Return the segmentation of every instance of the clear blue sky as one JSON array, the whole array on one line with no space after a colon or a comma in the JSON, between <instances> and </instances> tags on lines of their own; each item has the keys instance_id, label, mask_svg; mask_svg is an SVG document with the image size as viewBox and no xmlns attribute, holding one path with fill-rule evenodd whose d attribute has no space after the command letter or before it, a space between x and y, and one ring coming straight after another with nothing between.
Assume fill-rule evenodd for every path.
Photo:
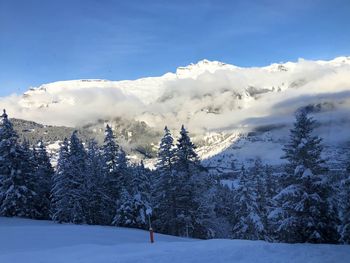
<instances>
[{"instance_id":1,"label":"clear blue sky","mask_svg":"<svg viewBox=\"0 0 350 263\"><path fill-rule=\"evenodd\" d=\"M188 0L179 1L149 0L0 0L0 96L23 92L29 87L60 80L87 78L100 78L114 80L133 79L145 76L157 76L169 71L174 71L176 67L203 59L217 60L241 66L260 66L283 61L296 60L300 57L308 59L328 59L342 55L350 55L350 0L259 0L254 1Z\"/></svg>"}]
</instances>

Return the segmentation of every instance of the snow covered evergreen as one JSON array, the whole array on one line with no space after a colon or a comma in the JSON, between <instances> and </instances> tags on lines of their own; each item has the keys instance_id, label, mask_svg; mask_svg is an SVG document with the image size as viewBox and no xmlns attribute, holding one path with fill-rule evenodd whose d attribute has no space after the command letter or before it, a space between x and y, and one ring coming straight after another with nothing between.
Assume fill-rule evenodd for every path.
<instances>
[{"instance_id":1,"label":"snow covered evergreen","mask_svg":"<svg viewBox=\"0 0 350 263\"><path fill-rule=\"evenodd\" d=\"M35 205L40 212L37 217L40 219L49 219L50 213L50 195L52 180L54 174L54 170L51 164L50 159L43 141L40 140L37 145L38 146L33 148L33 152L35 160L36 169L34 174L35 186L35 191L37 194L36 198Z\"/></svg>"},{"instance_id":2,"label":"snow covered evergreen","mask_svg":"<svg viewBox=\"0 0 350 263\"><path fill-rule=\"evenodd\" d=\"M88 143L86 164L87 168L86 180L87 194L87 204L88 202L87 211L87 220L89 224L96 224L105 225L110 224L110 215L107 214L108 209L106 209L109 205L109 198L107 195L105 180L103 170L103 160L101 150L95 140L90 140Z\"/></svg>"},{"instance_id":3,"label":"snow covered evergreen","mask_svg":"<svg viewBox=\"0 0 350 263\"><path fill-rule=\"evenodd\" d=\"M350 208L349 204L350 188L349 169L346 170L342 183L328 171L325 161L322 157L322 140L314 134L316 123L305 111L300 111L296 116L296 121L291 132L290 141L284 148L286 163L284 171L278 178L270 166L264 165L260 159L256 159L252 166L246 169L243 165L240 172L236 171L226 177L233 184L223 184L220 176L212 177L202 165L196 152L196 147L192 141L187 130L182 126L176 146L169 129L165 127L158 151L158 158L155 172L145 168L143 162L134 165L129 161L126 153L118 144L110 126L106 125L106 136L101 147L93 140L89 141L86 150L76 131L72 133L70 140L66 139L61 143L57 167L53 170L44 142L40 141L32 148L25 139L21 143L6 113L1 116L0 131L0 215L26 217L38 219L49 219L62 223L111 225L147 229L150 219L157 232L181 236L201 238L221 238L230 237L242 239L295 242L332 243L340 242L349 243L350 223ZM339 205L341 222L338 217L338 212L334 200L345 205ZM150 210L153 214L148 218Z\"/></svg>"},{"instance_id":4,"label":"snow covered evergreen","mask_svg":"<svg viewBox=\"0 0 350 263\"><path fill-rule=\"evenodd\" d=\"M113 223L119 226L135 227L137 228L146 229L149 223L148 218L146 211L151 209L151 199L150 184L150 180L147 169L144 166L142 161L140 164L130 168L126 167L123 169L129 169L130 171L131 180L126 180L131 185L123 185L122 194L120 199L117 203L117 210L114 219Z\"/></svg>"},{"instance_id":5,"label":"snow covered evergreen","mask_svg":"<svg viewBox=\"0 0 350 263\"><path fill-rule=\"evenodd\" d=\"M86 163L87 155L83 145L77 135L77 132L73 132L69 144L67 139L62 143L56 172L53 179L52 197L53 203L53 207L52 216L53 220L62 223L62 222L81 223L87 223L87 217L88 213L87 209L88 203L88 196L86 175L87 171L87 165Z\"/></svg>"},{"instance_id":6,"label":"snow covered evergreen","mask_svg":"<svg viewBox=\"0 0 350 263\"><path fill-rule=\"evenodd\" d=\"M114 135L111 127L108 124L106 127L105 134L104 143L102 147L102 159L103 165L102 167L104 175L104 182L106 190L106 194L108 198L108 205L106 208L106 215L109 215L109 219L106 221L112 222L115 212L117 202L120 198L121 193L123 189L122 187L123 185L122 176L118 167L118 162L120 158L119 151L119 146Z\"/></svg>"},{"instance_id":7,"label":"snow covered evergreen","mask_svg":"<svg viewBox=\"0 0 350 263\"><path fill-rule=\"evenodd\" d=\"M296 121L290 135L290 142L284 148L285 155L283 156L288 162L286 166L285 173L281 179L282 189L274 198L278 202L278 206L272 213L271 218L275 219L278 233L281 241L290 242L305 242L324 243L337 242L338 238L337 231L337 214L328 203L329 191L329 180L325 161L321 156L323 148L320 138L314 134L315 125L316 123L314 119L308 116L307 112L303 110L296 113Z\"/></svg>"},{"instance_id":8,"label":"snow covered evergreen","mask_svg":"<svg viewBox=\"0 0 350 263\"><path fill-rule=\"evenodd\" d=\"M341 241L346 244L350 244L350 172L349 165L347 170L346 168L346 178L342 181L341 188L343 195L342 194L342 199L340 201L343 205L342 218L341 237Z\"/></svg>"},{"instance_id":9,"label":"snow covered evergreen","mask_svg":"<svg viewBox=\"0 0 350 263\"><path fill-rule=\"evenodd\" d=\"M265 227L263 219L263 213L259 210L260 206L258 199L258 190L256 177L261 176L261 174L259 174L248 172L244 166L242 166L241 171L239 178L239 185L237 189L234 194L235 212L235 221L232 232L233 238L240 239L244 239L257 240L266 238L266 234ZM259 169L261 168L259 163L259 167L256 167L256 172L263 172Z\"/></svg>"},{"instance_id":10,"label":"snow covered evergreen","mask_svg":"<svg viewBox=\"0 0 350 263\"><path fill-rule=\"evenodd\" d=\"M176 193L174 187L174 169L173 165L174 159L174 140L167 126L164 129L164 135L161 140L158 152L158 157L156 167L156 179L154 182L154 189L151 191L153 192L155 216L156 216L155 225L157 230L163 233L176 234L175 223L175 216L176 218L175 209L176 206L175 201L175 197Z\"/></svg>"},{"instance_id":11,"label":"snow covered evergreen","mask_svg":"<svg viewBox=\"0 0 350 263\"><path fill-rule=\"evenodd\" d=\"M34 167L29 162L33 160L29 149L19 144L17 134L14 130L12 125L5 110L4 111L1 117L0 130L0 216L11 216L28 217L33 218L37 215L37 211L34 210L34 203L37 194L35 192L32 177Z\"/></svg>"},{"instance_id":12,"label":"snow covered evergreen","mask_svg":"<svg viewBox=\"0 0 350 263\"><path fill-rule=\"evenodd\" d=\"M195 151L195 146L192 142L186 129L182 126L176 147L174 157L174 179L172 185L175 196L175 216L174 221L176 234L180 236L187 236L205 238L212 235L208 220L214 214L214 209L204 198L211 185L210 179L204 168L200 162L197 154Z\"/></svg>"}]
</instances>

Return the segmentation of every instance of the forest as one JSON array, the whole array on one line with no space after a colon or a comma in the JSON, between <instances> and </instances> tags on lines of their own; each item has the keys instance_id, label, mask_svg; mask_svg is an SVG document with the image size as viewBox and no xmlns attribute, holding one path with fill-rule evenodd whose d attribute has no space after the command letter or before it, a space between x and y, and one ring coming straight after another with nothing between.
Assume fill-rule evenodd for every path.
<instances>
[{"instance_id":1,"label":"forest","mask_svg":"<svg viewBox=\"0 0 350 263\"><path fill-rule=\"evenodd\" d=\"M183 125L178 138L174 138L169 129L165 127L163 136L159 144L156 168L151 170L145 167L142 161L136 164L129 161L126 153L119 145L111 127L106 125L104 142L101 146L94 140L82 141L77 131L61 142L57 166L53 168L44 141L40 141L34 145L30 145L28 141L21 139L13 128L11 121L4 109L0 125L0 216L11 217L22 217L41 220L50 220L59 223L106 225L145 229L151 225L156 232L179 236L205 239L222 238L261 240L272 242L303 243L350 243L350 155L342 171L333 174L322 156L323 147L322 139L315 134L316 120L302 109L296 113L294 125L290 132L289 142L283 146L285 164L282 172L276 172L274 168L256 158L254 165L235 167L235 186L231 187L223 183L222 175L211 175L201 162L187 130Z\"/></svg>"}]
</instances>

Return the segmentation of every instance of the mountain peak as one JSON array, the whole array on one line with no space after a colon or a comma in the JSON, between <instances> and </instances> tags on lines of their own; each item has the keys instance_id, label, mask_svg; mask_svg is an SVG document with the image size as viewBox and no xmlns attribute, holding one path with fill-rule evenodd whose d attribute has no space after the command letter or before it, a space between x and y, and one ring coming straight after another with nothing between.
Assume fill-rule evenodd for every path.
<instances>
[{"instance_id":1,"label":"mountain peak","mask_svg":"<svg viewBox=\"0 0 350 263\"><path fill-rule=\"evenodd\" d=\"M179 67L176 69L176 73L177 77L182 78L196 78L203 73L206 72L214 73L215 71L223 69L234 69L238 68L238 67L218 61L211 61L206 59L202 59L204 60L201 60L196 63L192 63L188 65L183 67Z\"/></svg>"}]
</instances>

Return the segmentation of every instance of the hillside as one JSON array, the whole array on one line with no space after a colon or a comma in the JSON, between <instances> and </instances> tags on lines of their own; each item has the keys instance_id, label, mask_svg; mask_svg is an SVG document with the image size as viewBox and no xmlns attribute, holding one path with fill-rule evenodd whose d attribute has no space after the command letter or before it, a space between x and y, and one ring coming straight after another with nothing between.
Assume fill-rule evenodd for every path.
<instances>
[{"instance_id":1,"label":"hillside","mask_svg":"<svg viewBox=\"0 0 350 263\"><path fill-rule=\"evenodd\" d=\"M79 262L90 263L98 263L149 262L155 263L160 262L179 262L183 263L190 262L214 262L271 263L275 262L296 263L334 263L346 263L350 261L350 245L341 245L282 244L275 244L258 241L228 240L207 240L207 241L188 239L156 234L154 244L150 244L148 240L148 232L140 230L112 227L58 224L47 221L38 221L15 218L0 218L0 262L33 263L75 263Z\"/></svg>"}]
</instances>

